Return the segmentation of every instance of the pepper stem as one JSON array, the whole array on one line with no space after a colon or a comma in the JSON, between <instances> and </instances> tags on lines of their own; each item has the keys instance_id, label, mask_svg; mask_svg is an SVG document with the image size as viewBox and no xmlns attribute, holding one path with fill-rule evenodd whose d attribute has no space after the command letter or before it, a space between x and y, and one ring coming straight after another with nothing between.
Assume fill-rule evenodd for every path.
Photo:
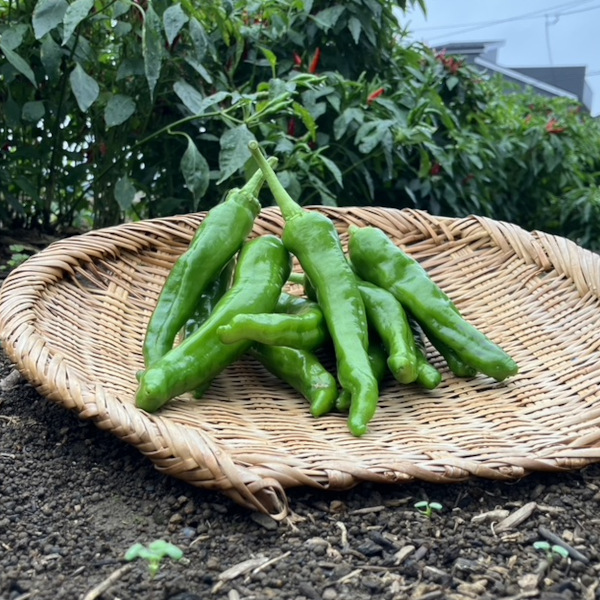
<instances>
[{"instance_id":1,"label":"pepper stem","mask_svg":"<svg viewBox=\"0 0 600 600\"><path fill-rule=\"evenodd\" d=\"M265 179L284 218L287 221L304 212L303 208L295 202L282 185L273 169L265 157L260 148L258 142L253 140L248 143L248 147L257 164L264 175Z\"/></svg>"},{"instance_id":2,"label":"pepper stem","mask_svg":"<svg viewBox=\"0 0 600 600\"><path fill-rule=\"evenodd\" d=\"M244 185L243 189L248 192L255 196L257 196L265 181L265 176L262 169L258 168L252 175ZM277 167L278 159L274 157L270 157L268 160L269 165L273 168Z\"/></svg>"}]
</instances>

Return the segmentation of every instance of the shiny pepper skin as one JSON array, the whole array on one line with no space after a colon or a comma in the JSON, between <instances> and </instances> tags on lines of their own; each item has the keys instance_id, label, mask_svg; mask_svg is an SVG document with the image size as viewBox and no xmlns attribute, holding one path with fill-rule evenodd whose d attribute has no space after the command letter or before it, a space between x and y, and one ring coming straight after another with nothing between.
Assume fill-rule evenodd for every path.
<instances>
[{"instance_id":1,"label":"shiny pepper skin","mask_svg":"<svg viewBox=\"0 0 600 600\"><path fill-rule=\"evenodd\" d=\"M518 372L518 366L508 354L462 317L457 308L446 294L438 287L425 270L417 261L403 251L379 228L350 226L349 233L348 251L351 263L360 277L391 292L412 315L423 328L443 344L452 349L463 363L482 373L500 381Z\"/></svg>"},{"instance_id":2,"label":"shiny pepper skin","mask_svg":"<svg viewBox=\"0 0 600 600\"><path fill-rule=\"evenodd\" d=\"M256 197L264 182L262 173L259 169L241 189L232 189L223 202L217 205L208 212L195 234L186 252L176 261L165 282L147 326L143 347L145 367L150 367L173 347L174 341L178 333L195 312L202 295L223 269L239 250L252 228L256 217L260 211L260 204Z\"/></svg>"},{"instance_id":3,"label":"shiny pepper skin","mask_svg":"<svg viewBox=\"0 0 600 600\"><path fill-rule=\"evenodd\" d=\"M354 436L363 436L376 412L379 396L379 387L368 356L368 326L365 308L355 276L343 250L338 233L333 222L321 213L304 209L293 200L282 186L256 142L250 142L249 147L258 165L263 171L267 183L283 215L285 222L282 238L284 245L297 259L315 289L317 301L323 312L329 333L333 342L337 364L337 375L342 388L347 389L351 396L348 426Z\"/></svg>"},{"instance_id":4,"label":"shiny pepper skin","mask_svg":"<svg viewBox=\"0 0 600 600\"><path fill-rule=\"evenodd\" d=\"M278 236L266 235L245 243L240 252L232 285L217 304L207 320L188 338L164 355L142 374L136 396L136 406L152 413L173 398L187 392L205 390L208 384L223 370L249 349L251 341L243 341L227 345L222 343L217 336L217 329L237 314L268 312L274 309L291 270L291 258Z\"/></svg>"}]
</instances>

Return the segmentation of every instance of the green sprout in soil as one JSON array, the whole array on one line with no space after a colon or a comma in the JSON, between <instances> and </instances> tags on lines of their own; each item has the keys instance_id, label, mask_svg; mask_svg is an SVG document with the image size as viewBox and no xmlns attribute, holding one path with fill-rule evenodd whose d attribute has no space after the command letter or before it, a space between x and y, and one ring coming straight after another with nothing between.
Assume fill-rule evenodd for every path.
<instances>
[{"instance_id":1,"label":"green sprout in soil","mask_svg":"<svg viewBox=\"0 0 600 600\"><path fill-rule=\"evenodd\" d=\"M139 542L130 547L125 554L125 560L130 561L138 559L142 559L147 561L149 570L152 578L158 573L162 560L166 557L176 560L180 560L183 556L183 551L176 546L163 540L155 540L146 547Z\"/></svg>"},{"instance_id":2,"label":"green sprout in soil","mask_svg":"<svg viewBox=\"0 0 600 600\"><path fill-rule=\"evenodd\" d=\"M420 513L424 515L430 520L435 512L441 512L443 508L442 504L435 502L424 501L420 501L414 504L414 506Z\"/></svg>"},{"instance_id":3,"label":"green sprout in soil","mask_svg":"<svg viewBox=\"0 0 600 600\"><path fill-rule=\"evenodd\" d=\"M546 541L538 541L533 544L535 549L545 553L548 564L551 565L558 557L563 559L568 557L569 553L567 549L557 544L552 545Z\"/></svg>"}]
</instances>

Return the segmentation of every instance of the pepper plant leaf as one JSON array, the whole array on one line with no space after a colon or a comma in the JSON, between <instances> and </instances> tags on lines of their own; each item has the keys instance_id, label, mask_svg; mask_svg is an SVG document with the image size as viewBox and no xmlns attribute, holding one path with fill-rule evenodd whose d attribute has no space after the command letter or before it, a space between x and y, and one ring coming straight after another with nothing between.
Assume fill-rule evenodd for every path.
<instances>
[{"instance_id":1,"label":"pepper plant leaf","mask_svg":"<svg viewBox=\"0 0 600 600\"><path fill-rule=\"evenodd\" d=\"M180 167L188 189L193 194L193 211L197 210L200 201L206 193L210 182L210 169L208 163L205 158L200 152L191 138L186 135L188 144L181 160Z\"/></svg>"},{"instance_id":2,"label":"pepper plant leaf","mask_svg":"<svg viewBox=\"0 0 600 600\"><path fill-rule=\"evenodd\" d=\"M189 18L183 10L180 4L178 3L170 6L163 12L163 25L168 44L171 45L183 27L189 20Z\"/></svg>"},{"instance_id":3,"label":"pepper plant leaf","mask_svg":"<svg viewBox=\"0 0 600 600\"><path fill-rule=\"evenodd\" d=\"M70 80L71 88L81 111L85 113L95 101L98 97L100 90L99 86L95 79L86 73L79 63L70 74Z\"/></svg>"},{"instance_id":4,"label":"pepper plant leaf","mask_svg":"<svg viewBox=\"0 0 600 600\"><path fill-rule=\"evenodd\" d=\"M61 63L64 50L56 43L51 35L47 35L42 40L40 48L40 59L46 73L50 81L57 81L61 75Z\"/></svg>"},{"instance_id":5,"label":"pepper plant leaf","mask_svg":"<svg viewBox=\"0 0 600 600\"><path fill-rule=\"evenodd\" d=\"M357 17L353 16L348 20L348 28L350 31L355 44L359 43L362 27L361 21Z\"/></svg>"},{"instance_id":6,"label":"pepper plant leaf","mask_svg":"<svg viewBox=\"0 0 600 600\"><path fill-rule=\"evenodd\" d=\"M151 97L153 97L155 88L160 76L163 57L163 49L161 25L160 19L149 1L145 14L143 30L142 50L144 61L144 70L150 92Z\"/></svg>"},{"instance_id":7,"label":"pepper plant leaf","mask_svg":"<svg viewBox=\"0 0 600 600\"><path fill-rule=\"evenodd\" d=\"M114 190L114 197L122 211L127 211L133 206L133 202L135 198L136 190L131 180L128 176L124 175L116 182Z\"/></svg>"},{"instance_id":8,"label":"pepper plant leaf","mask_svg":"<svg viewBox=\"0 0 600 600\"><path fill-rule=\"evenodd\" d=\"M25 59L24 59L14 51L5 47L0 40L0 49L9 63L19 72L23 75L37 88L37 84L35 74Z\"/></svg>"},{"instance_id":9,"label":"pepper plant leaf","mask_svg":"<svg viewBox=\"0 0 600 600\"><path fill-rule=\"evenodd\" d=\"M38 0L33 10L32 18L32 22L35 38L39 40L47 33L62 23L65 14L69 6L66 0Z\"/></svg>"},{"instance_id":10,"label":"pepper plant leaf","mask_svg":"<svg viewBox=\"0 0 600 600\"><path fill-rule=\"evenodd\" d=\"M110 97L105 107L104 114L104 118L107 128L117 126L123 123L134 114L136 107L136 103L130 96L119 94L115 94Z\"/></svg>"},{"instance_id":11,"label":"pepper plant leaf","mask_svg":"<svg viewBox=\"0 0 600 600\"><path fill-rule=\"evenodd\" d=\"M78 26L87 16L94 5L94 0L76 0L71 4L69 5L65 12L63 20L63 36L62 45L64 46L68 41Z\"/></svg>"},{"instance_id":12,"label":"pepper plant leaf","mask_svg":"<svg viewBox=\"0 0 600 600\"><path fill-rule=\"evenodd\" d=\"M342 5L336 5L319 11L314 17L314 20L320 28L326 31L332 28L338 21L343 12L347 9Z\"/></svg>"},{"instance_id":13,"label":"pepper plant leaf","mask_svg":"<svg viewBox=\"0 0 600 600\"><path fill-rule=\"evenodd\" d=\"M245 124L242 124L225 132L220 139L220 144L219 163L221 171L221 176L218 183L221 183L227 179L246 164L251 155L248 145L250 141L255 140L255 137Z\"/></svg>"}]
</instances>

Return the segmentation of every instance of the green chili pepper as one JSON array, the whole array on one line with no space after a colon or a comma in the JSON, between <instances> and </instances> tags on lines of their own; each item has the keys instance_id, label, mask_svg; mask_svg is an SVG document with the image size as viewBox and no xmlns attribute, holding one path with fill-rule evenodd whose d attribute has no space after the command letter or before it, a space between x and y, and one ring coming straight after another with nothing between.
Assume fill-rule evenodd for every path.
<instances>
[{"instance_id":1,"label":"green chili pepper","mask_svg":"<svg viewBox=\"0 0 600 600\"><path fill-rule=\"evenodd\" d=\"M414 336L417 360L417 376L416 383L427 389L434 389L442 382L442 375L440 371L428 361L423 331L417 322L413 319L409 317L409 322Z\"/></svg>"},{"instance_id":2,"label":"green chili pepper","mask_svg":"<svg viewBox=\"0 0 600 600\"><path fill-rule=\"evenodd\" d=\"M351 262L360 277L390 291L427 331L454 351L462 361L471 367L499 381L517 373L518 367L514 360L480 331L464 319L450 299L434 282L422 266L414 259L404 252L380 229L373 227L361 227L351 226L348 249Z\"/></svg>"},{"instance_id":3,"label":"green chili pepper","mask_svg":"<svg viewBox=\"0 0 600 600\"><path fill-rule=\"evenodd\" d=\"M282 236L284 245L297 259L316 290L317 301L321 308L335 349L338 379L342 387L349 390L352 398L348 425L352 434L360 436L366 433L368 424L375 414L379 395L377 381L373 373L367 352L368 344L368 327L365 309L355 276L346 258L334 223L321 213L304 209L291 198L264 157L256 141L251 141L248 146L257 163L261 169L285 220Z\"/></svg>"},{"instance_id":4,"label":"green chili pepper","mask_svg":"<svg viewBox=\"0 0 600 600\"><path fill-rule=\"evenodd\" d=\"M334 376L324 367L315 354L309 351L291 347L256 344L250 348L250 354L263 364L267 370L287 383L309 401L312 416L318 417L330 412L334 407L338 393L337 382Z\"/></svg>"},{"instance_id":5,"label":"green chili pepper","mask_svg":"<svg viewBox=\"0 0 600 600\"><path fill-rule=\"evenodd\" d=\"M317 303L283 293L274 313L246 314L240 314L233 317L230 322L222 326L217 330L217 334L222 342L226 344L236 343L242 340L250 340L263 344L279 346L287 346L307 350L313 350L321 346L328 338L328 334L321 309Z\"/></svg>"},{"instance_id":6,"label":"green chili pepper","mask_svg":"<svg viewBox=\"0 0 600 600\"><path fill-rule=\"evenodd\" d=\"M184 339L188 337L192 334L203 324L213 311L215 306L230 286L235 268L236 261L233 257L217 277L206 289L202 294L192 317L186 323L184 329Z\"/></svg>"},{"instance_id":7,"label":"green chili pepper","mask_svg":"<svg viewBox=\"0 0 600 600\"><path fill-rule=\"evenodd\" d=\"M203 325L191 336L167 353L142 374L136 396L136 406L150 412L155 411L175 396L194 390L201 390L225 368L240 357L252 345L248 340L226 345L219 341L216 330L238 313L267 312L274 309L291 269L291 258L278 236L266 235L245 243L240 252L231 288L225 293Z\"/></svg>"},{"instance_id":8,"label":"green chili pepper","mask_svg":"<svg viewBox=\"0 0 600 600\"><path fill-rule=\"evenodd\" d=\"M388 355L385 348L379 339L370 341L368 349L368 354L373 372L379 384L383 382L385 376L388 372ZM340 412L348 412L351 404L351 396L347 389L342 389L335 403L336 409Z\"/></svg>"},{"instance_id":9,"label":"green chili pepper","mask_svg":"<svg viewBox=\"0 0 600 600\"><path fill-rule=\"evenodd\" d=\"M233 188L224 201L209 211L196 232L186 252L176 261L165 282L154 310L149 321L143 345L143 351L145 366L149 367L172 348L177 334L192 316L201 296L209 285L238 251L251 230L261 207L256 197L264 182L264 176L259 169L241 189Z\"/></svg>"},{"instance_id":10,"label":"green chili pepper","mask_svg":"<svg viewBox=\"0 0 600 600\"><path fill-rule=\"evenodd\" d=\"M359 280L358 284L366 308L367 318L370 324L378 334L388 354L387 363L391 372L400 383L406 384L414 382L417 378L417 359L414 335L409 323L407 314L402 306L395 296L386 290L368 282Z\"/></svg>"},{"instance_id":11,"label":"green chili pepper","mask_svg":"<svg viewBox=\"0 0 600 600\"><path fill-rule=\"evenodd\" d=\"M451 372L458 377L462 377L467 378L477 376L477 370L473 367L463 361L459 355L454 349L435 337L427 327L423 324L423 330L432 344L445 360Z\"/></svg>"}]
</instances>

